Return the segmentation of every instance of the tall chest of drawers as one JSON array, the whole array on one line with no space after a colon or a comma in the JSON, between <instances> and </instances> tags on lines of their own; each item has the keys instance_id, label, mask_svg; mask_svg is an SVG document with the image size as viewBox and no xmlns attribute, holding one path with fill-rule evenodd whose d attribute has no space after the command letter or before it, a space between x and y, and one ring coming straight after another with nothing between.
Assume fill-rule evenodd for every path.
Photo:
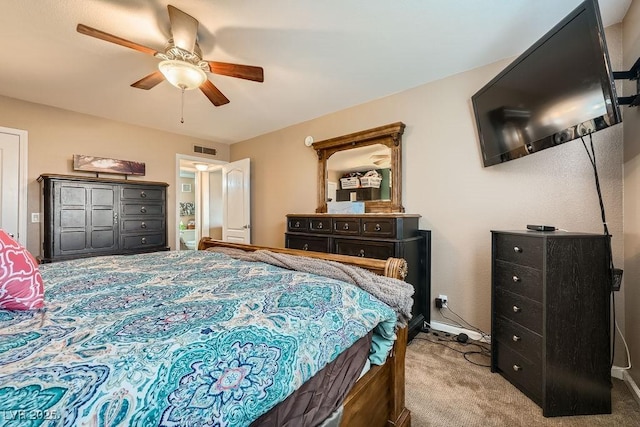
<instances>
[{"instance_id":1,"label":"tall chest of drawers","mask_svg":"<svg viewBox=\"0 0 640 427\"><path fill-rule=\"evenodd\" d=\"M594 234L555 232L492 231L492 348L491 371L499 373L540 406L544 416L557 416L611 413L610 344L610 303L611 283L608 266L608 237Z\"/></svg>"},{"instance_id":2,"label":"tall chest of drawers","mask_svg":"<svg viewBox=\"0 0 640 427\"><path fill-rule=\"evenodd\" d=\"M408 274L406 281L414 286L414 303L412 311L413 316L409 324L409 339L413 338L421 329L425 320L429 322L430 316L429 304L430 296L430 264L431 232L427 230L419 230L419 215L405 214L372 214L350 215L328 214L288 214L287 219L287 231L285 235L285 246L289 248L379 259L394 257L404 258L408 265Z\"/></svg>"},{"instance_id":3,"label":"tall chest of drawers","mask_svg":"<svg viewBox=\"0 0 640 427\"><path fill-rule=\"evenodd\" d=\"M43 197L43 243L41 261L47 262L102 255L129 254L167 250L167 238L166 183L149 182L61 175L45 174L38 178L42 185Z\"/></svg>"}]
</instances>

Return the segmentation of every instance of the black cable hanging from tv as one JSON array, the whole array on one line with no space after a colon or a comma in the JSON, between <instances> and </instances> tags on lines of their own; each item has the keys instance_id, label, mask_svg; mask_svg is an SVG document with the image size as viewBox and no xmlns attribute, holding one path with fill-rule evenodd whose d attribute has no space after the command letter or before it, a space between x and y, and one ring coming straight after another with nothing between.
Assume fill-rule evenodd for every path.
<instances>
[{"instance_id":1,"label":"black cable hanging from tv","mask_svg":"<svg viewBox=\"0 0 640 427\"><path fill-rule=\"evenodd\" d=\"M611 241L611 237L606 220L605 209L598 175L595 151L592 136L594 132L589 132L590 152L584 139L584 135L579 135L590 161L594 172L594 176L599 203L604 232L604 235L607 236L606 242L608 259L608 264L610 275L611 285L610 292L612 296L614 291L619 291L623 272L623 270L614 267ZM610 360L610 366L613 366L615 355L615 327L613 333ZM615 298L612 298L612 311L614 324L615 326Z\"/></svg>"}]
</instances>

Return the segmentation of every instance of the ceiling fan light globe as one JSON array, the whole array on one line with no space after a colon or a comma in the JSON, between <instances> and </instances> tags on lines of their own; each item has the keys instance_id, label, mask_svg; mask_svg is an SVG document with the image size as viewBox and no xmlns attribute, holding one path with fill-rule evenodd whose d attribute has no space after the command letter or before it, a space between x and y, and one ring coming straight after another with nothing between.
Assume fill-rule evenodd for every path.
<instances>
[{"instance_id":1,"label":"ceiling fan light globe","mask_svg":"<svg viewBox=\"0 0 640 427\"><path fill-rule=\"evenodd\" d=\"M205 72L197 66L185 61L177 60L164 60L159 63L158 67L160 71L169 82L175 87L186 90L191 90L200 87L207 79Z\"/></svg>"}]
</instances>

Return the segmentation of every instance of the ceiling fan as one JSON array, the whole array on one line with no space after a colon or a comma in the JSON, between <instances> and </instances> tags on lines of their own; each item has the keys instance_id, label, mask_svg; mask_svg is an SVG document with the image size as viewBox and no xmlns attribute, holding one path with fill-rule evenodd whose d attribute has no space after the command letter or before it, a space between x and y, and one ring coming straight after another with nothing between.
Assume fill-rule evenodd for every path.
<instances>
[{"instance_id":1,"label":"ceiling fan","mask_svg":"<svg viewBox=\"0 0 640 427\"><path fill-rule=\"evenodd\" d=\"M264 81L263 71L261 67L220 62L206 60L202 58L202 53L197 40L198 20L171 5L167 5L170 20L172 37L167 43L163 53L153 49L82 24L76 25L79 33L136 50L151 55L162 60L158 65L159 69L132 84L132 87L148 90L154 87L165 79L183 91L199 88L215 106L220 106L231 102L208 78L206 72L260 82Z\"/></svg>"}]
</instances>

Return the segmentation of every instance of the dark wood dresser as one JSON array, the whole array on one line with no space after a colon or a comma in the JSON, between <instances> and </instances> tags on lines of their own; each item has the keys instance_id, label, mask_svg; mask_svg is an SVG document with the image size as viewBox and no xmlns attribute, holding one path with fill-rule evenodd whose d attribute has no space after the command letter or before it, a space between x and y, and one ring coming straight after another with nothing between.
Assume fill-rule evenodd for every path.
<instances>
[{"instance_id":1,"label":"dark wood dresser","mask_svg":"<svg viewBox=\"0 0 640 427\"><path fill-rule=\"evenodd\" d=\"M43 189L43 242L41 262L49 262L101 255L128 254L168 250L167 237L166 183L151 182L48 174L43 174L38 179Z\"/></svg>"},{"instance_id":2,"label":"dark wood dresser","mask_svg":"<svg viewBox=\"0 0 640 427\"><path fill-rule=\"evenodd\" d=\"M430 261L431 231L418 229L419 215L386 213L380 214L340 215L336 214L287 214L287 231L285 235L285 246L289 248L379 259L394 257L404 258L408 264L408 276L405 280L414 286L415 292L414 296L413 317L409 325L409 338L413 338L421 329L425 320L430 322Z\"/></svg>"},{"instance_id":3,"label":"dark wood dresser","mask_svg":"<svg viewBox=\"0 0 640 427\"><path fill-rule=\"evenodd\" d=\"M546 232L492 231L492 350L491 371L499 373L517 387L542 408L544 416L561 416L611 413L610 340L610 303L611 283L608 266L608 237L603 235L561 232Z\"/></svg>"}]
</instances>

